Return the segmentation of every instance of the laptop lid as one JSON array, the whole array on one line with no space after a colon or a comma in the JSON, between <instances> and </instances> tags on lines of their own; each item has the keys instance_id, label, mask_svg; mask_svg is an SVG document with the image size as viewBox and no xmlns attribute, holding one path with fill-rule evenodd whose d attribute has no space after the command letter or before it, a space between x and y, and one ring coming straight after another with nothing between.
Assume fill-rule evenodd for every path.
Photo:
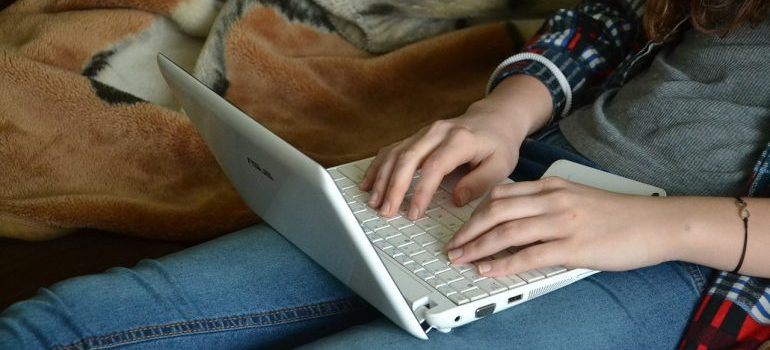
<instances>
[{"instance_id":1,"label":"laptop lid","mask_svg":"<svg viewBox=\"0 0 770 350\"><path fill-rule=\"evenodd\" d=\"M288 240L410 334L422 339L428 338L359 225L330 176L325 169L271 132L203 84L160 53L158 59L159 68L167 83L227 176L250 208Z\"/></svg>"}]
</instances>

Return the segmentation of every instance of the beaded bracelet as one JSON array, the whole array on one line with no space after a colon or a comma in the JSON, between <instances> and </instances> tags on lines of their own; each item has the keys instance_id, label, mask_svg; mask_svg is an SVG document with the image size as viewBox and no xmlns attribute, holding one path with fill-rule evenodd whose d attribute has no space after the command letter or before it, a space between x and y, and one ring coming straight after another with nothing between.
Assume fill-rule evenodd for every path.
<instances>
[{"instance_id":1,"label":"beaded bracelet","mask_svg":"<svg viewBox=\"0 0 770 350\"><path fill-rule=\"evenodd\" d=\"M750 213L747 207L747 203L739 197L735 197L736 201L735 203L738 208L738 212L739 216L743 222L744 228L744 237L742 250L739 261L735 268L732 272L737 274L741 268L743 264L746 252L747 245L748 225L748 220L750 216Z\"/></svg>"}]
</instances>

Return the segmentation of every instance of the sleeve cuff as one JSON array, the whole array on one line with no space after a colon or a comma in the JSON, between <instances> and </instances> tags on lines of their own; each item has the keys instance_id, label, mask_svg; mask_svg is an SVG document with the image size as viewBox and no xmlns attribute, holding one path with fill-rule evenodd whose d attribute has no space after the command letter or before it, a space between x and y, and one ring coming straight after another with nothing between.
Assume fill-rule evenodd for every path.
<instances>
[{"instance_id":1,"label":"sleeve cuff","mask_svg":"<svg viewBox=\"0 0 770 350\"><path fill-rule=\"evenodd\" d=\"M547 49L541 53L525 52L512 56L500 64L490 78L487 88L487 93L491 92L502 80L513 75L522 74L531 76L541 81L548 89L551 95L553 103L552 121L556 116L562 118L570 113L572 105L572 92L585 82L584 75L578 63L567 54L557 50Z\"/></svg>"}]
</instances>

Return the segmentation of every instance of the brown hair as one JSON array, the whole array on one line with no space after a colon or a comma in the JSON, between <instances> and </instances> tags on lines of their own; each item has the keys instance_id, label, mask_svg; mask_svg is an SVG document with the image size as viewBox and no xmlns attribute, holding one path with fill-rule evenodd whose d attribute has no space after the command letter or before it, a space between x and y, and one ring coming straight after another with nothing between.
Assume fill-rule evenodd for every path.
<instances>
[{"instance_id":1,"label":"brown hair","mask_svg":"<svg viewBox=\"0 0 770 350\"><path fill-rule=\"evenodd\" d=\"M770 13L770 1L762 0L647 0L644 21L644 26L648 39L655 41L662 41L666 39L666 35L683 19L689 15L693 27L703 32L714 33L724 36L741 24L747 23L756 24L760 23L766 19Z\"/></svg>"}]
</instances>

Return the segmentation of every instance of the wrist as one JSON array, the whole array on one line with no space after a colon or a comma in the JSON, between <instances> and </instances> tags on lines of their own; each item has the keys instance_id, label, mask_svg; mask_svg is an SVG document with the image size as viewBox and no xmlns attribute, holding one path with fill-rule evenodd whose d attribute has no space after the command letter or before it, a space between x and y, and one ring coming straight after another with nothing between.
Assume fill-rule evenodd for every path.
<instances>
[{"instance_id":1,"label":"wrist","mask_svg":"<svg viewBox=\"0 0 770 350\"><path fill-rule=\"evenodd\" d=\"M492 92L485 98L477 102L477 108L486 109L497 117L502 119L502 125L508 134L523 138L546 126L551 119L553 109L552 98L546 86L536 78L526 75L514 75L500 82Z\"/></svg>"},{"instance_id":2,"label":"wrist","mask_svg":"<svg viewBox=\"0 0 770 350\"><path fill-rule=\"evenodd\" d=\"M680 260L730 271L735 267L741 248L743 236L743 230L742 223L736 214L736 208L731 198L679 197L666 200L671 204L669 210L670 232L668 240L668 250L669 260Z\"/></svg>"}]
</instances>

